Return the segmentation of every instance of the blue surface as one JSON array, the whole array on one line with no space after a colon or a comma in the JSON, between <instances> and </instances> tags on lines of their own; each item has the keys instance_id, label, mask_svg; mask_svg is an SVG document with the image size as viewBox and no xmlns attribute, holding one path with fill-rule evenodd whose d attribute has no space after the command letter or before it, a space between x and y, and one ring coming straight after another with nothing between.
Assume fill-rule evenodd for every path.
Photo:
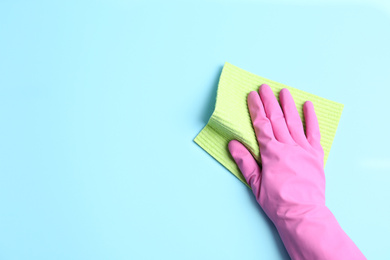
<instances>
[{"instance_id":1,"label":"blue surface","mask_svg":"<svg viewBox=\"0 0 390 260\"><path fill-rule=\"evenodd\" d=\"M218 77L225 61L257 74L345 104L345 108L326 167L327 187L327 203L343 227L369 259L389 259L388 238L390 231L389 185L390 179L389 103L390 87L390 13L372 5L342 5L266 4L253 2L207 3L132 3L124 1L69 1L59 4L52 1L0 1L0 259L289 259L276 231L244 185L194 143L193 139L206 123L213 110Z\"/></svg>"}]
</instances>

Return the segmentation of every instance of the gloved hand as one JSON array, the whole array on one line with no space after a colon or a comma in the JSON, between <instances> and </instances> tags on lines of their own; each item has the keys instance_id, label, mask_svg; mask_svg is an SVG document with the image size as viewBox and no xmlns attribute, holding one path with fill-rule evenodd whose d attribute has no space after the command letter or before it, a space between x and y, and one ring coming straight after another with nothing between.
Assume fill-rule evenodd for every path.
<instances>
[{"instance_id":1,"label":"gloved hand","mask_svg":"<svg viewBox=\"0 0 390 260\"><path fill-rule=\"evenodd\" d=\"M312 102L306 101L303 108L306 125L306 135L293 99L288 89L281 89L279 96L281 107L269 86L264 84L259 88L259 94L253 90L248 96L248 106L260 149L261 165L259 165L250 152L240 142L233 140L229 142L229 150L243 175L250 186L258 202L265 212L275 225L289 254L292 259L366 259L357 247L341 228L334 216L325 204L325 191L324 154L320 141L320 130Z\"/></svg>"}]
</instances>

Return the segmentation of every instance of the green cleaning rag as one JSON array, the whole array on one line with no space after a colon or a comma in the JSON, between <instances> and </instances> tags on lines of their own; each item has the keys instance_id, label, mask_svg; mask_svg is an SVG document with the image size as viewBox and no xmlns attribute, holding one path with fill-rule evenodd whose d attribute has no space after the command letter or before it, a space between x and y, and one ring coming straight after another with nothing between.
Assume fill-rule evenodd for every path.
<instances>
[{"instance_id":1,"label":"green cleaning rag","mask_svg":"<svg viewBox=\"0 0 390 260\"><path fill-rule=\"evenodd\" d=\"M223 68L219 81L215 109L207 124L195 138L195 142L224 166L240 180L246 184L245 180L228 151L228 142L233 139L239 140L248 148L258 162L261 162L260 157L259 149L251 121L246 100L248 94L252 91L258 91L259 86L264 83L268 84L277 96L279 92L282 88L288 88L294 98L299 114L303 120L303 105L305 101L309 100L313 102L318 119L321 136L321 144L324 150L324 164L326 163L341 115L344 105L282 84L253 74L226 62Z\"/></svg>"}]
</instances>

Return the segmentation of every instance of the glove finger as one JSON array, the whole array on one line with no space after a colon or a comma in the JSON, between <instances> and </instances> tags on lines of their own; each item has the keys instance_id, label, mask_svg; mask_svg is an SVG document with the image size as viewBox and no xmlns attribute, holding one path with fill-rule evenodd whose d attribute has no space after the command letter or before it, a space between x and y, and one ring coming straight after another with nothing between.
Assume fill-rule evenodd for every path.
<instances>
[{"instance_id":1,"label":"glove finger","mask_svg":"<svg viewBox=\"0 0 390 260\"><path fill-rule=\"evenodd\" d=\"M306 138L303 127L302 121L299 115L293 98L291 94L287 88L284 88L280 91L279 96L280 102L282 107L287 126L290 133L295 142L301 146L308 146L309 144Z\"/></svg>"},{"instance_id":2,"label":"glove finger","mask_svg":"<svg viewBox=\"0 0 390 260\"><path fill-rule=\"evenodd\" d=\"M243 144L236 140L231 140L228 145L229 150L232 156L248 184L252 189L258 199L259 194L261 179L261 172L260 167L256 160L254 159L252 155Z\"/></svg>"},{"instance_id":3,"label":"glove finger","mask_svg":"<svg viewBox=\"0 0 390 260\"><path fill-rule=\"evenodd\" d=\"M319 126L317 117L315 112L313 103L310 101L306 101L304 104L303 108L306 126L306 136L308 141L314 149L315 148L321 148L320 140L321 138Z\"/></svg>"},{"instance_id":4,"label":"glove finger","mask_svg":"<svg viewBox=\"0 0 390 260\"><path fill-rule=\"evenodd\" d=\"M261 150L262 146L264 146L270 141L275 140L271 124L269 120L266 116L264 108L259 96L259 95L255 90L249 93L247 100L249 110L253 126Z\"/></svg>"},{"instance_id":5,"label":"glove finger","mask_svg":"<svg viewBox=\"0 0 390 260\"><path fill-rule=\"evenodd\" d=\"M273 92L269 86L265 84L260 86L259 91L260 97L264 107L267 118L270 120L275 138L280 142L292 144L294 142L288 130L284 116L278 101L275 96Z\"/></svg>"}]
</instances>

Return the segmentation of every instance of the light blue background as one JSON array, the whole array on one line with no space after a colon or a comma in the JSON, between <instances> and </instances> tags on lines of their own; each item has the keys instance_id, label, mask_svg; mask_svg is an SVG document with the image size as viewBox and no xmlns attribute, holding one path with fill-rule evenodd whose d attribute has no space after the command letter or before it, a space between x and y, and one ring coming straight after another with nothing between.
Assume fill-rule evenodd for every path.
<instances>
[{"instance_id":1,"label":"light blue background","mask_svg":"<svg viewBox=\"0 0 390 260\"><path fill-rule=\"evenodd\" d=\"M344 229L369 259L389 259L390 179L389 103L390 87L390 11L379 4L308 4L303 1L266 3L247 1L181 3L177 2L73 1L58 4L51 1L0 1L0 259L289 259L275 229L252 197L250 191L223 167L192 141L206 123L213 110L218 78L225 61L257 74L344 104L344 110L326 168L327 188L327 203Z\"/></svg>"}]
</instances>

